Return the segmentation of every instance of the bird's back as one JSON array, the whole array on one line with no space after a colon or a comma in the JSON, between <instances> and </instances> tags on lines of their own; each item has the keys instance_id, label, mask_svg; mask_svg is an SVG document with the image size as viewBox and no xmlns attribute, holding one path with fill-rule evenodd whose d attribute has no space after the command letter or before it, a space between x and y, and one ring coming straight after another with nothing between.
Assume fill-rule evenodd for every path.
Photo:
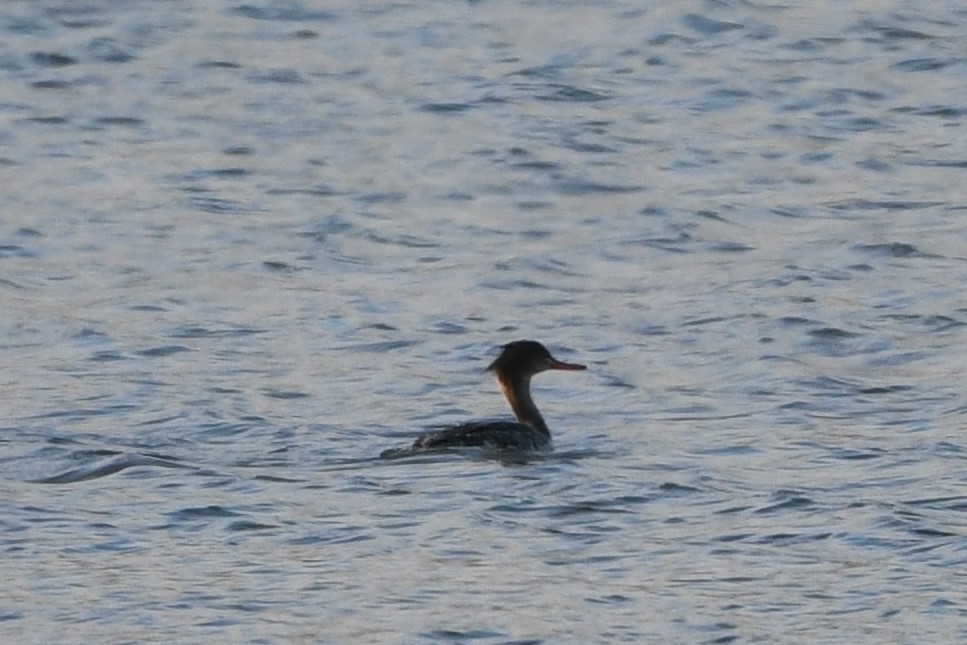
<instances>
[{"instance_id":1,"label":"bird's back","mask_svg":"<svg viewBox=\"0 0 967 645\"><path fill-rule=\"evenodd\" d=\"M535 429L515 421L493 420L483 420L470 422L446 428L418 438L410 448L383 451L381 457L395 457L429 451L436 451L454 448L469 447L484 448L494 450L536 451L550 448L550 440Z\"/></svg>"}]
</instances>

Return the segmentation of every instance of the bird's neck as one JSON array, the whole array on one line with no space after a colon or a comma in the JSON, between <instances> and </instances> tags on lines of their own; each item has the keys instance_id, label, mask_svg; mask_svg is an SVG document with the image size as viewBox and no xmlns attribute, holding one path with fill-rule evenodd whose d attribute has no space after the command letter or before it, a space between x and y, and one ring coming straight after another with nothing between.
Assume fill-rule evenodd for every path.
<instances>
[{"instance_id":1,"label":"bird's neck","mask_svg":"<svg viewBox=\"0 0 967 645\"><path fill-rule=\"evenodd\" d=\"M530 377L507 378L502 375L497 375L503 393L519 422L535 430L545 437L550 438L550 432L538 409L531 398L530 389Z\"/></svg>"}]
</instances>

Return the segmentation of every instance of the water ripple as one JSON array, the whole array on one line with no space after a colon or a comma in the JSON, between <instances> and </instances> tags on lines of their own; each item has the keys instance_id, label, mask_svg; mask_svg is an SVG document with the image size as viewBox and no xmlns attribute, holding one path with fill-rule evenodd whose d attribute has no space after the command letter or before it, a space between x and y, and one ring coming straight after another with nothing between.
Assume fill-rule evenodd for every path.
<instances>
[{"instance_id":1,"label":"water ripple","mask_svg":"<svg viewBox=\"0 0 967 645\"><path fill-rule=\"evenodd\" d=\"M100 461L66 471L59 474L35 480L34 483L51 484L62 484L89 481L109 476L130 468L142 466L154 466L166 468L192 468L167 458L136 454L123 454L106 461Z\"/></svg>"}]
</instances>

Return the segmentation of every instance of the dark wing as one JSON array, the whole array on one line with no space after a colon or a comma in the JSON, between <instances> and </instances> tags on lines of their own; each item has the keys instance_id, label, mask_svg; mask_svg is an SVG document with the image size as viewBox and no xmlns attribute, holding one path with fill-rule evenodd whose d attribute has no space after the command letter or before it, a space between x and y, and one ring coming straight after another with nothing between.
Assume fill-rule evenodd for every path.
<instances>
[{"instance_id":1,"label":"dark wing","mask_svg":"<svg viewBox=\"0 0 967 645\"><path fill-rule=\"evenodd\" d=\"M423 436L414 443L414 448L433 449L456 447L484 447L496 449L512 449L529 450L537 434L533 429L514 421L481 421L466 423L441 430Z\"/></svg>"},{"instance_id":2,"label":"dark wing","mask_svg":"<svg viewBox=\"0 0 967 645\"><path fill-rule=\"evenodd\" d=\"M385 458L404 456L427 451L434 451L465 447L477 447L498 450L536 451L549 446L549 440L530 427L513 421L489 421L472 422L450 427L421 436L410 448L383 451L381 456Z\"/></svg>"}]
</instances>

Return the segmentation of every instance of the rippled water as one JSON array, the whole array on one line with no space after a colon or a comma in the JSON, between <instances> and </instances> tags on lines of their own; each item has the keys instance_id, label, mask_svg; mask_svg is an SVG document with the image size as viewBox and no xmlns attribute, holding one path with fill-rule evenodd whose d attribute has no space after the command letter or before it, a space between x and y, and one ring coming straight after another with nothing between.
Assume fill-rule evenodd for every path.
<instances>
[{"instance_id":1,"label":"rippled water","mask_svg":"<svg viewBox=\"0 0 967 645\"><path fill-rule=\"evenodd\" d=\"M961 3L844 2L474 3L10 2L0 8L0 296L0 428L1 633L5 642L898 642L963 642L967 637L967 517L964 366L967 266L966 12ZM435 425L506 413L496 386L483 371L498 344L520 338L541 339L562 359L588 363L590 371L535 378L536 397L555 433L556 452L529 460L450 454L385 462L376 456Z\"/></svg>"}]
</instances>

